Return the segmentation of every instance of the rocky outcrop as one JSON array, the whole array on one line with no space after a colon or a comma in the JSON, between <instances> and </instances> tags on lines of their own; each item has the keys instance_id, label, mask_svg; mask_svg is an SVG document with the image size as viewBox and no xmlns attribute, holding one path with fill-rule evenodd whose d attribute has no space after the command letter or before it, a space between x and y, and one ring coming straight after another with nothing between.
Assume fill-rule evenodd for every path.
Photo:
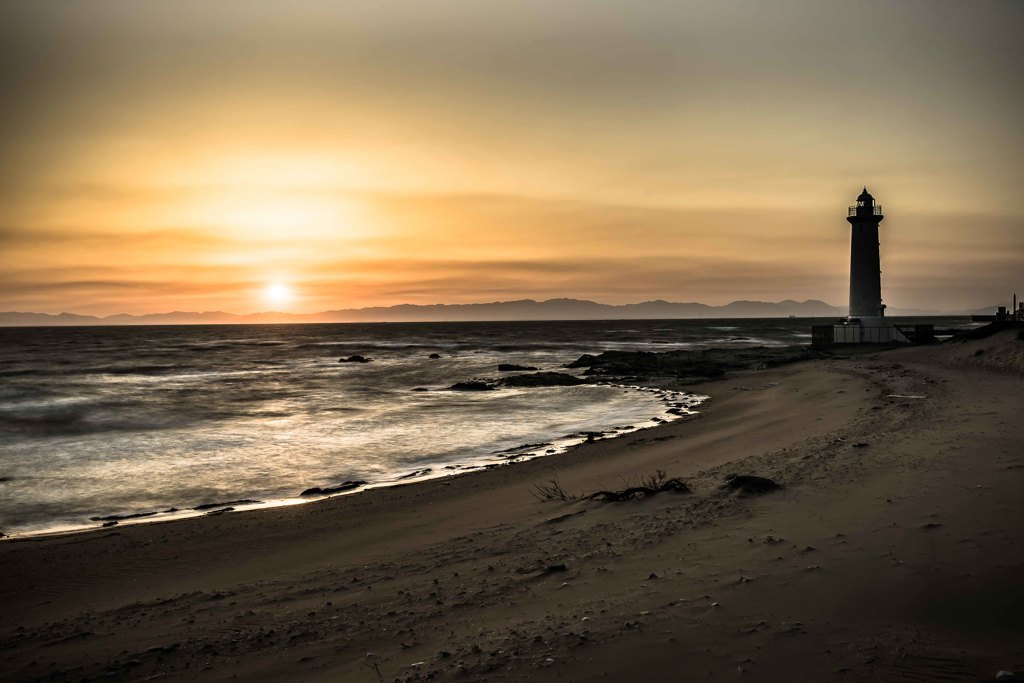
<instances>
[{"instance_id":1,"label":"rocky outcrop","mask_svg":"<svg viewBox=\"0 0 1024 683\"><path fill-rule=\"evenodd\" d=\"M501 372L528 371L536 371L539 369L536 367L528 366L524 366L513 364L502 363L498 365L498 370Z\"/></svg>"},{"instance_id":2,"label":"rocky outcrop","mask_svg":"<svg viewBox=\"0 0 1024 683\"><path fill-rule=\"evenodd\" d=\"M570 374L554 372L536 372L536 373L511 376L498 380L497 385L504 387L537 387L570 386L590 383L587 380Z\"/></svg>"},{"instance_id":3,"label":"rocky outcrop","mask_svg":"<svg viewBox=\"0 0 1024 683\"><path fill-rule=\"evenodd\" d=\"M476 379L456 383L450 386L449 389L455 391L490 391L496 388L495 384L489 381Z\"/></svg>"},{"instance_id":4,"label":"rocky outcrop","mask_svg":"<svg viewBox=\"0 0 1024 683\"><path fill-rule=\"evenodd\" d=\"M372 359L359 355L353 355L346 358L339 358L338 362L347 363L367 363L372 361Z\"/></svg>"},{"instance_id":5,"label":"rocky outcrop","mask_svg":"<svg viewBox=\"0 0 1024 683\"><path fill-rule=\"evenodd\" d=\"M152 516L158 514L155 510L150 512L148 512L120 515L95 516L88 518L92 521L104 521L102 522L117 521L141 518Z\"/></svg>"},{"instance_id":6,"label":"rocky outcrop","mask_svg":"<svg viewBox=\"0 0 1024 683\"><path fill-rule=\"evenodd\" d=\"M211 503L207 503L191 508L192 510L201 511L221 507L246 504L259 504L264 501L249 499L241 499L239 500L235 500L223 502Z\"/></svg>"},{"instance_id":7,"label":"rocky outcrop","mask_svg":"<svg viewBox=\"0 0 1024 683\"><path fill-rule=\"evenodd\" d=\"M305 490L299 495L303 497L321 495L328 495L341 492L353 490L366 484L368 482L361 480L347 481L335 486L321 487L314 487Z\"/></svg>"},{"instance_id":8,"label":"rocky outcrop","mask_svg":"<svg viewBox=\"0 0 1024 683\"><path fill-rule=\"evenodd\" d=\"M569 364L567 368L587 368L584 374L590 376L675 377L693 380L711 379L723 376L728 371L765 368L808 359L821 357L824 353L802 346L783 347L757 347L734 349L677 350L665 352L633 351L607 351L597 355L586 354Z\"/></svg>"}]
</instances>

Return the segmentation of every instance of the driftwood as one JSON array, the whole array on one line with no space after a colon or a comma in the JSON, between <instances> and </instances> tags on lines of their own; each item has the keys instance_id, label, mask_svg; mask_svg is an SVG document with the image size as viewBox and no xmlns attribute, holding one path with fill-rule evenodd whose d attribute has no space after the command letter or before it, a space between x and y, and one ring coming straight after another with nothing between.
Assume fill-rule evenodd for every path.
<instances>
[{"instance_id":1,"label":"driftwood","mask_svg":"<svg viewBox=\"0 0 1024 683\"><path fill-rule=\"evenodd\" d=\"M594 492L584 497L587 499L608 502L618 502L638 499L664 492L686 493L690 492L688 485L679 478L668 478L663 470L657 470L655 474L627 484L625 488L618 490L605 490Z\"/></svg>"},{"instance_id":2,"label":"driftwood","mask_svg":"<svg viewBox=\"0 0 1024 683\"><path fill-rule=\"evenodd\" d=\"M540 501L557 500L568 501L577 499L579 497L565 491L556 477L552 479L549 483L545 485L537 484L533 485L530 490L532 495Z\"/></svg>"},{"instance_id":3,"label":"driftwood","mask_svg":"<svg viewBox=\"0 0 1024 683\"><path fill-rule=\"evenodd\" d=\"M619 502L639 499L665 492L687 493L691 491L686 483L678 478L668 478L665 472L658 469L654 474L645 477L624 482L625 486L621 489L615 490L602 490L587 494L578 495L567 492L556 478L545 485L534 485L531 489L531 494L540 501L555 500L570 501L579 499L606 502Z\"/></svg>"}]
</instances>

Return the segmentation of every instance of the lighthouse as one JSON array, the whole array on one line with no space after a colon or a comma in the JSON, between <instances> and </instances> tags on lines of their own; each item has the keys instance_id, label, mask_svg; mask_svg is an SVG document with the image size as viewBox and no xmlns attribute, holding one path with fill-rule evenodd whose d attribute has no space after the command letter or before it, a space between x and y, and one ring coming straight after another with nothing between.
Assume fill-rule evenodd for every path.
<instances>
[{"instance_id":1,"label":"lighthouse","mask_svg":"<svg viewBox=\"0 0 1024 683\"><path fill-rule=\"evenodd\" d=\"M885 307L881 300L879 226L884 217L881 206L876 204L874 199L865 186L862 192L857 198L855 206L849 206L847 220L851 226L850 278L849 301L849 320L858 319L865 325L883 325L884 311Z\"/></svg>"},{"instance_id":2,"label":"lighthouse","mask_svg":"<svg viewBox=\"0 0 1024 683\"><path fill-rule=\"evenodd\" d=\"M847 219L851 227L849 308L847 317L839 320L833 325L812 326L812 344L816 346L835 344L858 344L869 343L878 344L909 343L908 332L887 322L884 316L885 306L882 302L881 287L879 226L884 217L882 210L865 186L854 205L848 208ZM925 325L914 326L913 339L919 341L932 336Z\"/></svg>"}]
</instances>

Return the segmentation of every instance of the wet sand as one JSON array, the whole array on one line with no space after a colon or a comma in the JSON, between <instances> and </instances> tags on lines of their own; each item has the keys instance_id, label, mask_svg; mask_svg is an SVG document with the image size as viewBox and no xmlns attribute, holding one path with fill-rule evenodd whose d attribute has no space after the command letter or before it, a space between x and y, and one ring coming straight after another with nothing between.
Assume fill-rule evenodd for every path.
<instances>
[{"instance_id":1,"label":"wet sand","mask_svg":"<svg viewBox=\"0 0 1024 683\"><path fill-rule=\"evenodd\" d=\"M133 526L54 538L0 542L1 680L165 680L386 681L401 680L581 681L602 680L988 680L1000 669L1024 669L1024 501L1024 341L1005 333L984 340L831 359L736 375L696 388L712 397L698 417L581 447L569 453L445 479L345 496L307 505ZM570 492L589 493L659 469L687 481L692 491L621 503L536 500L529 488L555 478ZM784 488L761 495L743 495L720 488L728 473L770 477Z\"/></svg>"}]
</instances>

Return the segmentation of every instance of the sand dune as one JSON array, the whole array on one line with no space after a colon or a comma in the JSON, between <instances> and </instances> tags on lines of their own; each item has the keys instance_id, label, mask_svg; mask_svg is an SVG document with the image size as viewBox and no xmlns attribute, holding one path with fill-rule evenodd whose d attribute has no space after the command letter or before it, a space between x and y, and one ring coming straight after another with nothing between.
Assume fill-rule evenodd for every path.
<instances>
[{"instance_id":1,"label":"sand dune","mask_svg":"<svg viewBox=\"0 0 1024 683\"><path fill-rule=\"evenodd\" d=\"M985 340L845 357L744 374L699 386L712 397L699 417L579 448L566 454L453 478L361 493L302 506L133 526L80 535L0 542L1 674L3 680L230 680L330 681L489 680L495 681L688 680L988 680L1000 669L1024 668L1024 546L1022 542L1024 466L1024 380L1019 369L1024 342L1005 332ZM571 493L589 493L656 470L684 479L692 490L625 502L536 500L529 488L556 478ZM721 486L730 473L769 477L783 488L762 495L738 493Z\"/></svg>"}]
</instances>

